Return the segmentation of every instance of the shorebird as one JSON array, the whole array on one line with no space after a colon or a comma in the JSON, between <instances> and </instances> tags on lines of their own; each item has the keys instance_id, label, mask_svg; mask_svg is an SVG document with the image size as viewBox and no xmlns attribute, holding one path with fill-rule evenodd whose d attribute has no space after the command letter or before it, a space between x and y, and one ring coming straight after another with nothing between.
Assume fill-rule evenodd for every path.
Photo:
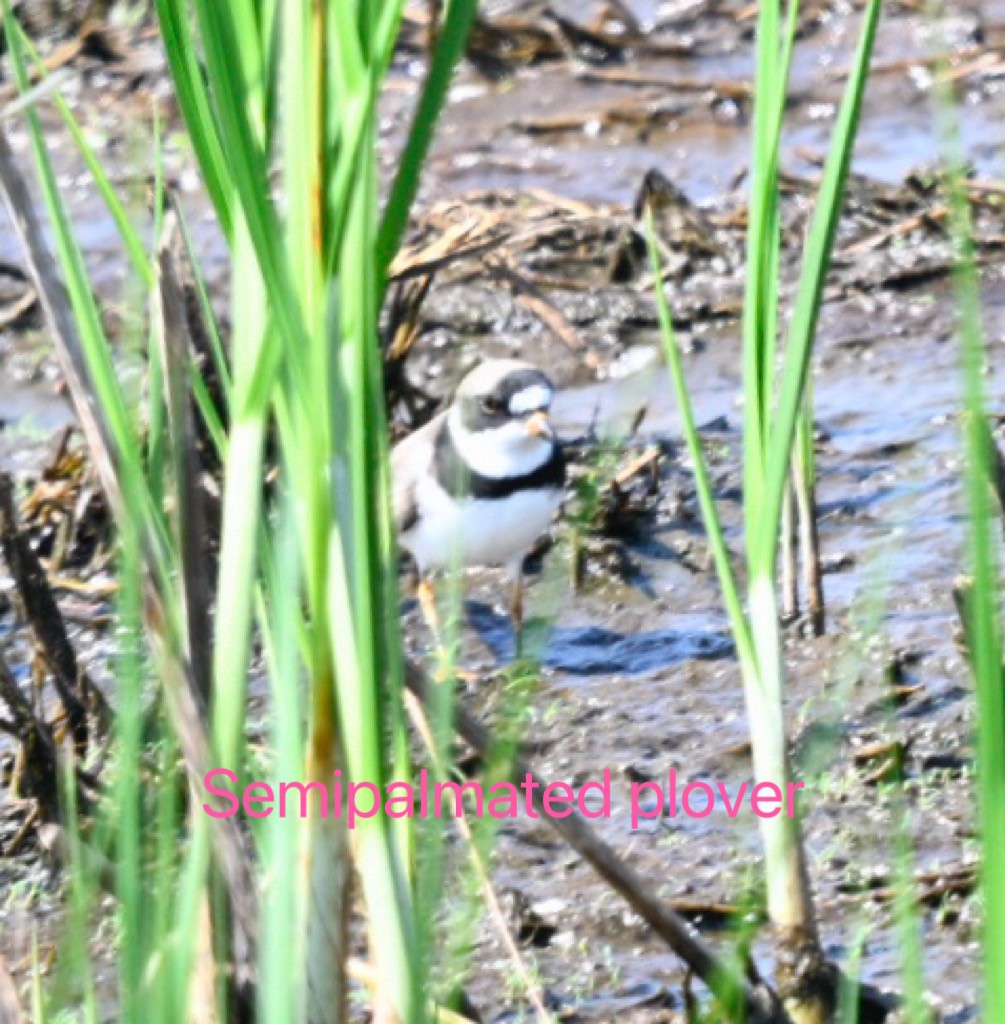
<instances>
[{"instance_id":1,"label":"shorebird","mask_svg":"<svg viewBox=\"0 0 1005 1024\"><path fill-rule=\"evenodd\" d=\"M566 462L548 416L555 387L544 373L528 362L506 359L484 361L464 377L449 407L392 449L393 511L400 545L413 557L420 577L418 595L423 614L439 640L432 572L478 566L502 566L512 581L509 605L519 654L521 646L523 618L523 564L532 547L546 531L562 499Z\"/></svg>"}]
</instances>

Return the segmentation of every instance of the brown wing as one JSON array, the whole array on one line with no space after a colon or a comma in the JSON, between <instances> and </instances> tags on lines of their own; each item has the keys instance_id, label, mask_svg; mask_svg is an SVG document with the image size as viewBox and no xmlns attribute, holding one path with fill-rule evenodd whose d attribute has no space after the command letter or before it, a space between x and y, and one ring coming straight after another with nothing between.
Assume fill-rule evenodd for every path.
<instances>
[{"instance_id":1,"label":"brown wing","mask_svg":"<svg viewBox=\"0 0 1005 1024\"><path fill-rule=\"evenodd\" d=\"M414 527L421 516L416 497L416 483L419 475L428 472L431 466L437 438L445 422L445 413L441 413L427 424L397 444L391 453L392 484L393 488L392 503L396 532L399 537Z\"/></svg>"},{"instance_id":2,"label":"brown wing","mask_svg":"<svg viewBox=\"0 0 1005 1024\"><path fill-rule=\"evenodd\" d=\"M419 518L418 506L415 500L414 482L410 481L407 485L400 488L395 485L393 497L393 510L396 535L400 536L414 527Z\"/></svg>"}]
</instances>

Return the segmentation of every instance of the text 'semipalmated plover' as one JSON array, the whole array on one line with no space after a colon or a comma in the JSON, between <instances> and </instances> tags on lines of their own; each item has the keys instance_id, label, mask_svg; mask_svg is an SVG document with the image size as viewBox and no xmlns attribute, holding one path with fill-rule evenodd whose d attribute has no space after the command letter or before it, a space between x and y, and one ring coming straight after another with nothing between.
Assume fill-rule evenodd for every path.
<instances>
[{"instance_id":1,"label":"text 'semipalmated plover'","mask_svg":"<svg viewBox=\"0 0 1005 1024\"><path fill-rule=\"evenodd\" d=\"M564 456L548 419L554 388L544 372L526 362L503 359L483 362L463 379L449 408L393 448L392 457L394 515L400 544L415 560L420 577L419 598L428 622L436 623L434 596L428 574L437 570L485 565L506 567L513 581L510 607L519 646L522 623L522 566L527 555L549 525L561 501L565 476Z\"/></svg>"}]
</instances>

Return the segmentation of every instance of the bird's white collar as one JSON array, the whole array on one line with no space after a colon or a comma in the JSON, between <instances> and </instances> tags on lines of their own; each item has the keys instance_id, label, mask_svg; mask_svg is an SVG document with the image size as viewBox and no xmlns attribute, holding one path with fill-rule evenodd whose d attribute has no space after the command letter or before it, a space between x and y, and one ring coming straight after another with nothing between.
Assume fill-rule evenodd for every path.
<instances>
[{"instance_id":1,"label":"bird's white collar","mask_svg":"<svg viewBox=\"0 0 1005 1024\"><path fill-rule=\"evenodd\" d=\"M487 478L502 479L525 476L540 468L552 457L554 442L546 438L529 435L522 422L514 420L494 429L471 431L462 424L459 409L453 408L448 415L446 427L459 454L471 472Z\"/></svg>"}]
</instances>

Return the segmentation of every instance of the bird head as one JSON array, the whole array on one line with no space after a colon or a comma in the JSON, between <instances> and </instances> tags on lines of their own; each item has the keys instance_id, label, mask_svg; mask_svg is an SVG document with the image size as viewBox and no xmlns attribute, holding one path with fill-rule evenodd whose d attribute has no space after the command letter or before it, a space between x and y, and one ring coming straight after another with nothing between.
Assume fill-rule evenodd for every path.
<instances>
[{"instance_id":1,"label":"bird head","mask_svg":"<svg viewBox=\"0 0 1005 1024\"><path fill-rule=\"evenodd\" d=\"M554 391L551 381L541 370L529 363L517 360L499 359L485 361L467 374L458 388L448 417L449 428L455 444L472 470L482 475L496 478L525 475L534 471L550 459L557 443L549 414Z\"/></svg>"}]
</instances>

